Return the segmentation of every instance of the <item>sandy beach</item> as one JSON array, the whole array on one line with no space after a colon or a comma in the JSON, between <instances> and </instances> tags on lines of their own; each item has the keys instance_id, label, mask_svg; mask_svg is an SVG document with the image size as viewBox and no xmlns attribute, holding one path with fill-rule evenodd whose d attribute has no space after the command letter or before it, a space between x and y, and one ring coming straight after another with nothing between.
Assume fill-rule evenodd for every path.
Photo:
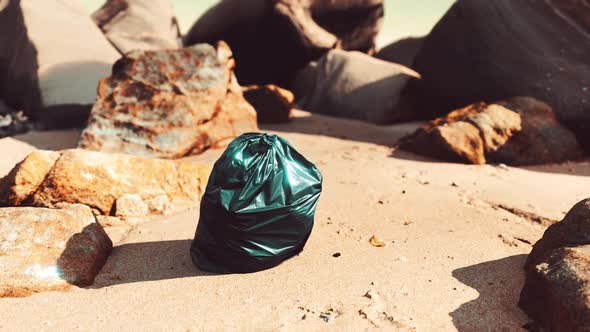
<instances>
[{"instance_id":1,"label":"sandy beach","mask_svg":"<svg viewBox=\"0 0 590 332\"><path fill-rule=\"evenodd\" d=\"M518 330L530 320L516 305L525 279L522 267L531 247L542 235L546 227L538 220L560 220L572 205L586 197L590 179L590 163L584 162L524 168L516 168L499 165L472 166L434 161L403 152L393 152L391 147L403 136L413 131L418 123L381 127L297 111L295 120L288 124L262 126L261 130L281 135L320 168L325 180L312 234L304 252L273 269L253 274L217 275L201 272L192 264L189 249L199 217L197 210L145 223L133 228L119 227L106 228L116 247L92 287L61 292L42 293L26 298L0 299L0 330L145 330L178 331L215 330L329 330L354 331L382 329L433 331ZM0 140L0 175L4 174L35 148L57 150L75 146L79 131L37 132ZM211 150L189 159L214 163L223 150ZM385 247L374 247L368 241L374 235L386 243Z\"/></svg>"}]
</instances>

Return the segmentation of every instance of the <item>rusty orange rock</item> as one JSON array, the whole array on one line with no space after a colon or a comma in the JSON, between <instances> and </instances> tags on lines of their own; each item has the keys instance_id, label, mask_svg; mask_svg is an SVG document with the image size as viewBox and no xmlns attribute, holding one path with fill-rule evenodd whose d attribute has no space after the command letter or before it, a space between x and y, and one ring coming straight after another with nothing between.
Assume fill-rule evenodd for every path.
<instances>
[{"instance_id":1,"label":"rusty orange rock","mask_svg":"<svg viewBox=\"0 0 590 332\"><path fill-rule=\"evenodd\" d=\"M246 87L243 90L244 96L249 103L254 107L257 113L259 123L283 123L288 122L291 118L291 114L294 107L294 96L292 92L274 85L269 85L259 86L255 85Z\"/></svg>"},{"instance_id":2,"label":"rusty orange rock","mask_svg":"<svg viewBox=\"0 0 590 332\"><path fill-rule=\"evenodd\" d=\"M521 130L521 120L518 113L498 105L488 105L484 103L479 103L451 112L448 116L434 120L426 124L415 133L404 140L402 147L411 151L446 160L476 164L486 164L486 151L491 151L507 141L514 132Z\"/></svg>"},{"instance_id":3,"label":"rusty orange rock","mask_svg":"<svg viewBox=\"0 0 590 332\"><path fill-rule=\"evenodd\" d=\"M116 202L120 199L125 202L126 195L135 195L147 205L150 214L169 214L197 206L207 181L210 170L209 166L192 163L117 154L112 154L76 149L59 152L39 151L33 152L4 179L0 188L0 205L9 206L27 205L42 207L54 207L61 203L84 204L104 215L116 215ZM42 167L36 168L40 160L46 162ZM30 170L37 170L36 174ZM53 160L53 164L48 163Z\"/></svg>"},{"instance_id":4,"label":"rusty orange rock","mask_svg":"<svg viewBox=\"0 0 590 332\"><path fill-rule=\"evenodd\" d=\"M44 291L68 289L72 285L87 286L92 284L95 277L104 265L112 249L111 241L88 207L80 205L63 205L56 209L21 207L0 209L0 297L21 297Z\"/></svg>"},{"instance_id":5,"label":"rusty orange rock","mask_svg":"<svg viewBox=\"0 0 590 332\"><path fill-rule=\"evenodd\" d=\"M87 128L83 131L79 143L80 148L98 151L130 154L164 158L177 158L202 152L210 147L222 147L230 140L246 132L257 131L256 112L245 100L233 73L234 63L231 50L222 42L215 47L204 44L178 50L130 52L113 65L113 75L100 81L97 100L92 110Z\"/></svg>"},{"instance_id":6,"label":"rusty orange rock","mask_svg":"<svg viewBox=\"0 0 590 332\"><path fill-rule=\"evenodd\" d=\"M449 161L482 164L487 162L504 163L512 165L528 165L560 162L579 159L584 156L584 152L573 133L558 122L554 113L550 106L533 98L527 97L517 97L491 104L477 103L450 113L445 117L438 118L428 123L411 135L403 139L400 145L404 149L421 154Z\"/></svg>"}]
</instances>

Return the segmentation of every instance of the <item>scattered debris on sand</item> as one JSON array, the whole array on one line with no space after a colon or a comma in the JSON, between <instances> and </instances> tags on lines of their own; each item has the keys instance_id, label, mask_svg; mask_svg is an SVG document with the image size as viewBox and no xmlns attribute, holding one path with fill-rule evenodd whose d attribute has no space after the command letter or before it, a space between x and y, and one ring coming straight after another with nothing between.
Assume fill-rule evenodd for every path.
<instances>
[{"instance_id":1,"label":"scattered debris on sand","mask_svg":"<svg viewBox=\"0 0 590 332\"><path fill-rule=\"evenodd\" d=\"M517 97L512 99L491 104L480 102L452 112L445 116L429 122L401 142L400 147L413 152L449 161L477 164L485 164L486 162L503 163L510 165L529 165L564 162L583 158L584 152L573 134L557 121L551 108L546 104L531 98Z\"/></svg>"}]
</instances>

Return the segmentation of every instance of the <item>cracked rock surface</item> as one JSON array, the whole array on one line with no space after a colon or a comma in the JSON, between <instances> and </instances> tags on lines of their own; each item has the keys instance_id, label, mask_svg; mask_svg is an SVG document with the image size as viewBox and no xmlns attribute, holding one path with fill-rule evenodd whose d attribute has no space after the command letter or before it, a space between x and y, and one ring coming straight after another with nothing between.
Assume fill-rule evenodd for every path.
<instances>
[{"instance_id":1,"label":"cracked rock surface","mask_svg":"<svg viewBox=\"0 0 590 332\"><path fill-rule=\"evenodd\" d=\"M83 131L79 143L80 148L98 151L122 153L163 158L178 158L192 154L198 154L210 148L224 147L234 138L243 133L257 131L256 112L244 98L233 73L234 63L231 50L226 44L220 43L216 47L204 44L178 50L160 51L135 51L127 54L114 65L112 76L100 80L97 100L91 113L87 128Z\"/></svg>"},{"instance_id":2,"label":"cracked rock surface","mask_svg":"<svg viewBox=\"0 0 590 332\"><path fill-rule=\"evenodd\" d=\"M420 154L445 160L475 164L484 164L488 162L503 163L511 165L529 165L555 163L583 158L584 152L573 133L558 122L551 108L546 104L529 97L517 97L509 100L490 104L480 102L452 112L446 116L434 120L421 127L413 134L405 138L400 144L401 148Z\"/></svg>"},{"instance_id":3,"label":"cracked rock surface","mask_svg":"<svg viewBox=\"0 0 590 332\"><path fill-rule=\"evenodd\" d=\"M13 169L0 183L0 206L18 206L22 205L53 208L60 203L83 204L89 206L102 215L112 215L137 216L142 213L147 214L170 214L197 206L208 177L210 167L200 164L148 158L118 154L110 154L76 149L59 152L45 151L35 151Z\"/></svg>"}]
</instances>

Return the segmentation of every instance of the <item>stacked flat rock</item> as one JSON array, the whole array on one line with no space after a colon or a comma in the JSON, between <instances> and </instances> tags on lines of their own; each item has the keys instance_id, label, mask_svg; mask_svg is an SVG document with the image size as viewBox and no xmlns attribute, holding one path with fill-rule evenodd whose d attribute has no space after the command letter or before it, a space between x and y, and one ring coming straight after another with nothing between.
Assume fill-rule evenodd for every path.
<instances>
[{"instance_id":1,"label":"stacked flat rock","mask_svg":"<svg viewBox=\"0 0 590 332\"><path fill-rule=\"evenodd\" d=\"M559 123L549 106L532 98L518 97L509 100L490 104L482 102L451 112L447 116L436 119L419 128L415 133L403 139L400 146L404 149L424 155L448 161L478 164L484 164L488 162L503 163L511 165L525 165L554 163L579 159L584 156L584 152L573 133Z\"/></svg>"},{"instance_id":2,"label":"stacked flat rock","mask_svg":"<svg viewBox=\"0 0 590 332\"><path fill-rule=\"evenodd\" d=\"M135 50L148 50L175 49L180 47L180 32L176 17L170 0L109 0L91 16L94 21L104 33L110 42L123 54Z\"/></svg>"},{"instance_id":3,"label":"stacked flat rock","mask_svg":"<svg viewBox=\"0 0 590 332\"><path fill-rule=\"evenodd\" d=\"M112 249L112 242L87 206L79 205L64 205L54 209L22 207L0 208L0 297L22 297L45 291L68 289L71 285L90 286L98 273L104 265Z\"/></svg>"},{"instance_id":4,"label":"stacked flat rock","mask_svg":"<svg viewBox=\"0 0 590 332\"><path fill-rule=\"evenodd\" d=\"M171 214L197 206L208 178L210 167L192 163L89 151L77 149L60 152L46 151L35 151L19 164L4 178L0 181L0 206L32 206L53 208L62 203L83 204L92 208L97 214L135 217L145 215Z\"/></svg>"},{"instance_id":5,"label":"stacked flat rock","mask_svg":"<svg viewBox=\"0 0 590 332\"><path fill-rule=\"evenodd\" d=\"M590 260L590 198L580 202L571 209L562 221L549 227L541 239L534 246L525 266L526 276L526 281L521 294L519 305L530 316L535 319L540 326L548 331L587 331L590 324Z\"/></svg>"},{"instance_id":6,"label":"stacked flat rock","mask_svg":"<svg viewBox=\"0 0 590 332\"><path fill-rule=\"evenodd\" d=\"M244 98L233 73L234 63L231 50L223 42L216 47L204 44L178 50L158 51L134 51L127 54L114 65L112 75L100 81L97 100L91 113L87 128L83 131L79 143L79 148L107 152L113 152L164 158L177 158L202 152L209 148L222 148L241 133L257 131L256 112Z\"/></svg>"},{"instance_id":7,"label":"stacked flat rock","mask_svg":"<svg viewBox=\"0 0 590 332\"><path fill-rule=\"evenodd\" d=\"M485 1L459 0L450 9L425 40L412 68L422 74L422 80L410 82L407 93L414 100L416 117L428 119L443 115L456 108L480 101L491 102L518 96L529 96L549 104L554 110L559 120L572 130L586 149L590 149L590 55L590 4L586 1L573 0Z\"/></svg>"},{"instance_id":8,"label":"stacked flat rock","mask_svg":"<svg viewBox=\"0 0 590 332\"><path fill-rule=\"evenodd\" d=\"M329 50L335 48L372 53L375 48L376 37L380 29L384 13L383 0L361 0L339 1L311 0L280 0L276 1L260 0L223 0L212 8L196 22L185 38L185 46L203 42L212 43L222 40L226 41L234 51L237 63L236 73L241 84L252 85L277 84L288 87L295 73L311 61L316 60Z\"/></svg>"}]
</instances>

